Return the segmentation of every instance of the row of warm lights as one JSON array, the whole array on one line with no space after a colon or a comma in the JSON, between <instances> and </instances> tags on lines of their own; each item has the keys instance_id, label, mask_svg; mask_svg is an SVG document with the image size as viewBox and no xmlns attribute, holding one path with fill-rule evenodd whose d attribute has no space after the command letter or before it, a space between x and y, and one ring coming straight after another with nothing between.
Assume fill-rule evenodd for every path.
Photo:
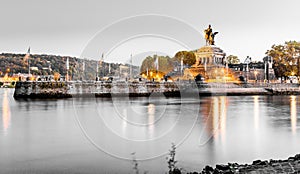
<instances>
[{"instance_id":1,"label":"row of warm lights","mask_svg":"<svg viewBox=\"0 0 300 174\"><path fill-rule=\"evenodd\" d=\"M16 75L9 77L7 73L6 73L4 77L2 78L0 78L0 81L3 82L10 82L19 81L19 77L21 77L22 79L23 76ZM32 76L28 79L31 81L35 81L36 79L36 77L34 76Z\"/></svg>"},{"instance_id":2,"label":"row of warm lights","mask_svg":"<svg viewBox=\"0 0 300 174\"><path fill-rule=\"evenodd\" d=\"M147 73L144 72L141 74L144 79L146 79L150 80L154 78L156 80L161 80L162 76L163 77L162 73L150 71L149 70L148 75L147 77Z\"/></svg>"}]
</instances>

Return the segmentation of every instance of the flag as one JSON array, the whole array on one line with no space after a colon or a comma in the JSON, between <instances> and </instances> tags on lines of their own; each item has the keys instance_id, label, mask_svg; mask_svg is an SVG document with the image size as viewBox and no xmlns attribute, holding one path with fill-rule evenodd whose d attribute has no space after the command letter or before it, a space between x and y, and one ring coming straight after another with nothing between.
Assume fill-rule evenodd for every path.
<instances>
[{"instance_id":1,"label":"flag","mask_svg":"<svg viewBox=\"0 0 300 174\"><path fill-rule=\"evenodd\" d=\"M130 56L130 78L132 78L132 53Z\"/></svg>"},{"instance_id":2,"label":"flag","mask_svg":"<svg viewBox=\"0 0 300 174\"><path fill-rule=\"evenodd\" d=\"M98 76L99 63L97 60L96 65L96 76Z\"/></svg>"},{"instance_id":3,"label":"flag","mask_svg":"<svg viewBox=\"0 0 300 174\"><path fill-rule=\"evenodd\" d=\"M111 71L111 64L109 62L109 68L108 73L112 72Z\"/></svg>"},{"instance_id":4,"label":"flag","mask_svg":"<svg viewBox=\"0 0 300 174\"><path fill-rule=\"evenodd\" d=\"M67 58L66 63L66 69L69 70L69 58Z\"/></svg>"},{"instance_id":5,"label":"flag","mask_svg":"<svg viewBox=\"0 0 300 174\"><path fill-rule=\"evenodd\" d=\"M101 69L100 75L102 72L104 74L103 70L104 72L105 70L104 57L104 53L102 53L101 58L101 60L99 62Z\"/></svg>"},{"instance_id":6,"label":"flag","mask_svg":"<svg viewBox=\"0 0 300 174\"><path fill-rule=\"evenodd\" d=\"M29 47L27 52L23 59L23 62L26 63L26 62L29 63L28 61L30 57L30 47Z\"/></svg>"},{"instance_id":7,"label":"flag","mask_svg":"<svg viewBox=\"0 0 300 174\"><path fill-rule=\"evenodd\" d=\"M181 57L181 73L183 70L183 57Z\"/></svg>"},{"instance_id":8,"label":"flag","mask_svg":"<svg viewBox=\"0 0 300 174\"><path fill-rule=\"evenodd\" d=\"M147 67L146 74L147 72L147 78L149 74L149 73L148 69Z\"/></svg>"},{"instance_id":9,"label":"flag","mask_svg":"<svg viewBox=\"0 0 300 174\"><path fill-rule=\"evenodd\" d=\"M159 68L159 62L158 61L159 57L157 55L155 62L155 66L157 71Z\"/></svg>"},{"instance_id":10,"label":"flag","mask_svg":"<svg viewBox=\"0 0 300 174\"><path fill-rule=\"evenodd\" d=\"M85 62L83 60L83 62L82 69L84 73L85 70Z\"/></svg>"}]
</instances>

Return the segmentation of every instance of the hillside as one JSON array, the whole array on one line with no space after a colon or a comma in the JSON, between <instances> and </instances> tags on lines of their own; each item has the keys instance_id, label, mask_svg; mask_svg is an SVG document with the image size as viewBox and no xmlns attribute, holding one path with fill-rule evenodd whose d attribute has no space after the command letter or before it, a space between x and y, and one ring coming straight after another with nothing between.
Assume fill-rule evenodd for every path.
<instances>
[{"instance_id":1,"label":"hillside","mask_svg":"<svg viewBox=\"0 0 300 174\"><path fill-rule=\"evenodd\" d=\"M9 76L20 73L28 74L28 62L29 62L31 68L31 74L38 75L52 75L56 72L60 73L63 77L67 74L67 70L66 65L67 58L69 58L69 76L74 80L78 80L83 78L87 80L94 80L96 76L96 72L97 62L99 63L99 61L92 60L66 56L61 56L40 54L31 54L29 60L27 62L24 58L25 54L2 53L0 56L0 77L4 76L7 72ZM103 62L103 69L100 63L98 66L99 67L98 72L98 76L115 76L119 74L119 66L122 64L114 63L110 63ZM133 68L138 69L138 66ZM84 73L82 72L84 68Z\"/></svg>"}]
</instances>

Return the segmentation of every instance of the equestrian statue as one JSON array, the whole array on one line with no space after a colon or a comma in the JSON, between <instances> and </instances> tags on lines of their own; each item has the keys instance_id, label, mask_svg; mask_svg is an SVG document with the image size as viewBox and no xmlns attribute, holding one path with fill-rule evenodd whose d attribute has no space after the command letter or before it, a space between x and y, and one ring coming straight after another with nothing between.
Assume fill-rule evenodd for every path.
<instances>
[{"instance_id":1,"label":"equestrian statue","mask_svg":"<svg viewBox=\"0 0 300 174\"><path fill-rule=\"evenodd\" d=\"M218 35L218 32L213 32L210 24L209 26L205 31L204 29L205 35L206 45L215 45L215 43L214 38L217 33Z\"/></svg>"}]
</instances>

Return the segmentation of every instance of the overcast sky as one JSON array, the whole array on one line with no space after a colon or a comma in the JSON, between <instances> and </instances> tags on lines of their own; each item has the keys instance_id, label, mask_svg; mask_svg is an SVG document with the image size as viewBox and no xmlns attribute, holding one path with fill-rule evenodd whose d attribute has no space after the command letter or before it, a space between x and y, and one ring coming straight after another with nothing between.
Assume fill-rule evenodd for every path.
<instances>
[{"instance_id":1,"label":"overcast sky","mask_svg":"<svg viewBox=\"0 0 300 174\"><path fill-rule=\"evenodd\" d=\"M101 57L101 52L116 58L129 57L129 52L135 55L145 52L162 52L171 55L178 50L187 49L197 49L204 45L202 35L205 28L211 23L214 30L220 32L216 37L216 45L223 49L227 55L236 55L243 61L247 55L259 61L264 57L266 51L274 44L281 44L286 41L293 40L299 41L300 35L300 0L204 0L187 0L183 1L165 0L96 0L92 1L82 0L71 1L55 0L48 1L34 0L19 1L11 0L0 0L0 52L25 53L30 45L32 54L44 53L49 54L77 56L75 57L86 56L85 51L94 38L104 38L94 42L93 47L98 50L97 54ZM140 26L150 27L144 24L149 24L160 27L158 31L143 30ZM162 20L155 18L148 20L147 14L152 14L164 16ZM146 15L146 18L135 18L131 21L130 17ZM128 27L135 32L131 33L122 29ZM105 28L111 32L102 33ZM164 47L162 51L157 45ZM114 43L109 43L111 37ZM173 29L168 28L171 24ZM155 21L159 21L156 25Z\"/></svg>"}]
</instances>

